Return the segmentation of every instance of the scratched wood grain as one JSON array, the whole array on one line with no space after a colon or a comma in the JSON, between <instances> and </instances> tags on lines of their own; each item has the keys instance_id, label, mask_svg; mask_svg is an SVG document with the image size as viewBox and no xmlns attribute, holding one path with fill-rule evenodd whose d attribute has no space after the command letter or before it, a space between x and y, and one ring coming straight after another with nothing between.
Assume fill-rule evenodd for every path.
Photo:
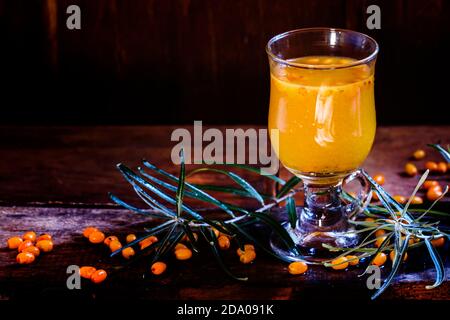
<instances>
[{"instance_id":1,"label":"scratched wood grain","mask_svg":"<svg viewBox=\"0 0 450 320\"><path fill-rule=\"evenodd\" d=\"M16 127L2 126L0 130L0 146L2 162L0 160L0 203L21 205L29 203L58 204L112 205L107 192L111 192L131 200L135 198L126 182L115 168L116 163L124 163L134 168L140 164L141 159L145 158L156 165L174 174L178 174L178 168L172 164L170 157L172 147L178 142L171 142L171 133L178 127L170 126L149 127L144 126L58 127ZM372 151L363 166L370 174L383 173L386 177L386 189L393 194L409 195L418 181L418 176L411 178L403 176L403 167L416 148L423 148L428 154L426 159L415 162L419 169L423 169L425 160L443 161L439 154L426 146L428 143L439 142L445 145L450 143L450 126L406 126L404 127L378 127L375 144ZM219 175L200 174L198 182L224 184L230 184L226 177ZM270 185L265 184L258 176L237 170L260 190L269 192ZM442 185L448 184L450 180L448 175L432 175L433 179L439 180ZM286 178L290 175L282 170L281 175ZM244 128L263 128L258 126L244 126ZM188 166L188 170L194 169L194 165ZM193 126L184 126L191 130ZM449 196L443 200L449 202ZM232 129L238 126L227 126ZM226 195L224 199L231 200ZM218 127L224 130L224 126Z\"/></svg>"},{"instance_id":2,"label":"scratched wood grain","mask_svg":"<svg viewBox=\"0 0 450 320\"><path fill-rule=\"evenodd\" d=\"M114 269L122 264L121 258L109 258L106 248L89 244L80 235L83 228L93 224L108 233L123 237L130 232L142 232L143 228L154 223L114 205L106 195L109 191L142 206L115 167L115 163L122 162L135 167L143 157L174 174L179 170L170 162L170 149L176 143L169 140L173 127L25 127L3 126L0 130L1 159L0 164L0 243L4 244L7 238L31 229L54 234L56 247L52 253L41 256L35 264L24 267L14 264L15 253L1 246L0 253L0 298L13 299L33 295L87 299L106 299L126 296L142 299L296 299L309 300L319 295L325 299L368 299L370 293L361 279L357 277L361 269L354 269L343 273L312 267L305 276L293 277L286 272L287 265L259 253L254 266L244 266L239 262L233 249L223 255L225 260L235 274L249 276L249 282L237 283L224 275L206 248L201 248L202 254L187 262L179 262L169 257L169 270L162 278L149 276L149 262L145 259L122 272ZM430 142L448 143L449 127L379 127L375 145L364 166L370 173L383 172L386 176L386 187L391 193L409 194L419 177L407 178L401 174L405 161L416 148L424 147ZM384 295L382 299L449 299L449 281L437 290L426 290L425 285L433 281L432 261L424 257L424 251L416 250L411 256L392 288ZM110 281L98 287L83 282L83 290L74 292L65 289L66 267L71 264L104 267L111 273ZM265 183L258 177L244 172L240 172L259 189L270 192L274 185ZM197 178L197 182L230 184L221 176L203 175ZM268 230L259 227L253 230L261 239L267 240ZM428 159L439 160L439 155L427 148ZM255 203L243 199L239 204L254 208ZM448 176L434 176L443 184L448 183ZM449 211L448 196L440 208ZM443 253L448 270L448 244ZM206 214L214 216L219 213L211 210ZM424 160L416 163L422 169ZM287 178L287 173L283 171L281 175ZM233 200L228 195L225 200Z\"/></svg>"},{"instance_id":3,"label":"scratched wood grain","mask_svg":"<svg viewBox=\"0 0 450 320\"><path fill-rule=\"evenodd\" d=\"M0 243L5 243L8 237L20 234L31 229L37 232L49 232L54 236L55 248L51 253L41 255L34 264L27 266L20 266L15 263L15 251L8 250L2 246L0 250L0 296L4 299L17 299L31 295L37 297L77 297L84 299L164 299L295 299L307 300L315 299L319 296L324 299L341 300L355 299L368 301L371 292L365 287L366 278L357 277L361 272L361 268L353 268L346 272L331 271L322 267L312 266L305 275L295 277L288 274L286 264L271 258L257 251L257 258L252 265L244 265L240 263L235 252L238 246L234 243L231 249L223 253L224 261L236 275L249 277L247 282L237 282L224 274L214 260L207 247L200 245L200 253L187 262L177 261L169 255L167 259L168 271L161 277L149 275L150 259L145 258L121 270L115 269L125 263L121 257L109 258L109 251L103 244L93 245L81 236L82 229L93 224L108 234L116 234L121 240L130 232L140 233L144 227L154 225L155 222L121 209L53 208L39 207L0 207ZM426 290L425 285L433 283L434 277L431 260L424 258L424 252L420 250L410 252L408 263L402 267L402 274L382 298L387 300L394 299L429 299L436 300L449 299L450 282L446 282L440 287L434 290ZM80 291L69 291L66 286L66 270L69 265L90 265L106 269L109 273L109 279L101 285L96 286L84 281ZM446 263L446 271L450 272L447 249L442 250ZM262 239L267 230L260 227L255 234ZM388 272L389 268L383 268L383 275Z\"/></svg>"}]
</instances>

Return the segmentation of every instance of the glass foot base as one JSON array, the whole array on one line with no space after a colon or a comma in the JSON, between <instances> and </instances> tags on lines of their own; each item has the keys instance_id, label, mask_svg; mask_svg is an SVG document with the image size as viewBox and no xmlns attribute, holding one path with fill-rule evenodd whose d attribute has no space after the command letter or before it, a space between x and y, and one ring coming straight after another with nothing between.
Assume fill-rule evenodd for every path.
<instances>
[{"instance_id":1,"label":"glass foot base","mask_svg":"<svg viewBox=\"0 0 450 320\"><path fill-rule=\"evenodd\" d=\"M292 261L300 261L321 262L336 256L336 252L331 252L322 245L325 244L331 246L344 248L356 246L359 240L358 235L351 231L355 230L349 224L346 215L342 213L341 217L331 224L323 225L317 224L317 220L309 220L304 212L302 207L297 207L297 212L299 215L296 228L293 229L287 219L287 215L285 210L279 212L282 221L287 221L282 224L295 243L301 255L297 256L286 249L286 247L277 234L273 233L271 237L270 244L275 253Z\"/></svg>"}]
</instances>

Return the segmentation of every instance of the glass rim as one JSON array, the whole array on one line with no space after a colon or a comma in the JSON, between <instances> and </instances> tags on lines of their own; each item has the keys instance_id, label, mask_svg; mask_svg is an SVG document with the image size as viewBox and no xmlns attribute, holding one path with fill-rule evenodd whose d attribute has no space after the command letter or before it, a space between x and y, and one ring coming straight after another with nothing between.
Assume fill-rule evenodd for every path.
<instances>
[{"instance_id":1,"label":"glass rim","mask_svg":"<svg viewBox=\"0 0 450 320\"><path fill-rule=\"evenodd\" d=\"M377 55L379 50L379 46L377 42L371 37L365 34L360 32L347 29L339 28L317 27L311 28L301 28L292 30L276 35L270 39L267 43L266 48L266 52L270 58L276 62L293 67L307 69L331 70L347 68L357 66L368 63L375 59ZM372 42L375 46L375 48L371 54L364 58L348 63L340 65L331 66L323 65L317 65L291 62L285 59L279 57L274 54L271 49L271 45L275 42L288 36L294 34L311 32L314 31L326 31L330 32L334 31L341 32L352 33L365 38Z\"/></svg>"}]
</instances>

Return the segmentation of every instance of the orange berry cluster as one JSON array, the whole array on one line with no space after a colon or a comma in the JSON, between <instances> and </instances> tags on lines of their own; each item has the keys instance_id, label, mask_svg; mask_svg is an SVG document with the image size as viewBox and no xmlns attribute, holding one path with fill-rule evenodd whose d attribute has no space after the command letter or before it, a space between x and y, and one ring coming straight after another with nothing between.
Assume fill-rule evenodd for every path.
<instances>
[{"instance_id":1,"label":"orange berry cluster","mask_svg":"<svg viewBox=\"0 0 450 320\"><path fill-rule=\"evenodd\" d=\"M83 232L83 236L88 239L91 243L95 244L104 243L113 252L114 252L123 248L122 244L117 236L111 235L106 237L104 233L97 228L92 226L84 229ZM176 244L173 251L174 255L177 260L188 260L192 258L193 254L192 250L186 245L190 242L190 238L186 235L181 240L181 242ZM241 262L247 264L251 263L256 257L255 248L250 244L245 244L244 250L238 249L237 252ZM218 245L221 250L228 250L231 246L230 237L227 235L220 232L217 229L213 228L212 229L217 240ZM153 263L150 270L155 275L161 275L166 271L167 267L166 262L158 261ZM139 242L140 251L148 247L159 240L156 236L150 236ZM84 278L89 278L94 282L91 277L94 274L95 268L86 266L82 268L84 276ZM123 257L128 259L135 255L135 250L131 247L126 247L121 252ZM136 235L132 234L126 235L126 244L131 243L137 239ZM192 236L196 242L198 239L198 234L194 232ZM102 270L100 271L105 272L105 279L106 277L106 271Z\"/></svg>"},{"instance_id":2,"label":"orange berry cluster","mask_svg":"<svg viewBox=\"0 0 450 320\"><path fill-rule=\"evenodd\" d=\"M450 164L442 161L441 162L427 161L424 166L426 170L427 169L431 171L430 172L438 174L444 174L449 170L450 166ZM418 172L418 171L415 165L411 163L407 163L405 166L405 171L408 175L413 176L415 176ZM416 160L423 160L426 156L425 150L419 149L413 153L412 158Z\"/></svg>"},{"instance_id":3,"label":"orange berry cluster","mask_svg":"<svg viewBox=\"0 0 450 320\"><path fill-rule=\"evenodd\" d=\"M423 184L422 188L426 193L426 198L430 201L434 201L440 198L443 192L442 188L436 180L428 180ZM428 170L433 174L446 174L450 167L450 164L445 162L440 162L428 161L424 163L424 168ZM418 172L418 168L412 163L410 162L405 165L405 173L410 176L415 176ZM419 149L414 152L412 156L415 160L421 160L425 158L426 154L424 150Z\"/></svg>"},{"instance_id":4,"label":"orange berry cluster","mask_svg":"<svg viewBox=\"0 0 450 320\"><path fill-rule=\"evenodd\" d=\"M356 265L360 262L358 256L348 255L347 256L334 259L331 263L331 267L335 270L343 270L350 266ZM373 258L372 265L380 266L384 265L387 260L387 256L384 252L380 252ZM377 241L375 242L375 246L380 248L381 243L386 239L384 230L380 229L375 234ZM445 237L442 237L431 240L432 245L435 247L442 247L445 242ZM394 263L395 255L395 251L393 250L389 254L390 260ZM421 241L419 239L409 239L410 244ZM407 253L404 254L403 261L406 261L408 257ZM367 218L366 221L370 221L371 218Z\"/></svg>"},{"instance_id":5,"label":"orange berry cluster","mask_svg":"<svg viewBox=\"0 0 450 320\"><path fill-rule=\"evenodd\" d=\"M7 246L9 249L18 250L18 254L16 258L17 263L22 264L30 264L34 262L41 252L49 252L53 250L52 236L48 234L43 234L38 237L34 231L28 231L20 237L18 236L12 237L7 240Z\"/></svg>"},{"instance_id":6,"label":"orange berry cluster","mask_svg":"<svg viewBox=\"0 0 450 320\"><path fill-rule=\"evenodd\" d=\"M187 246L181 242L175 245L174 250L174 255L177 260L189 260L192 256L192 250L187 247L189 246ZM165 272L167 268L167 264L166 263L161 261L156 261L158 262L153 263L150 270L152 274L156 275L160 275L164 273ZM180 240L184 242L188 242L190 241L188 237L185 236ZM197 233L193 233L193 236L196 241L198 237Z\"/></svg>"},{"instance_id":7,"label":"orange berry cluster","mask_svg":"<svg viewBox=\"0 0 450 320\"><path fill-rule=\"evenodd\" d=\"M102 269L98 269L98 271L95 267L89 266L84 266L79 269L80 276L83 278L88 279L92 282L96 284L103 282L107 277L107 273L106 271Z\"/></svg>"},{"instance_id":8,"label":"orange berry cluster","mask_svg":"<svg viewBox=\"0 0 450 320\"><path fill-rule=\"evenodd\" d=\"M240 248L237 249L237 253L240 259L240 262L244 263L242 264L247 264L251 263L255 260L256 256L256 252L254 246L251 244L245 244L244 246L244 250L240 250L242 249Z\"/></svg>"},{"instance_id":9,"label":"orange berry cluster","mask_svg":"<svg viewBox=\"0 0 450 320\"><path fill-rule=\"evenodd\" d=\"M335 270L344 270L348 268L348 266L354 266L359 264L359 257L354 255L346 255L348 256L339 257L331 261L331 267Z\"/></svg>"},{"instance_id":10,"label":"orange berry cluster","mask_svg":"<svg viewBox=\"0 0 450 320\"><path fill-rule=\"evenodd\" d=\"M422 186L422 188L425 192L426 199L430 201L435 201L441 197L443 193L443 189L439 182L435 180L426 180ZM450 163L428 161L424 164L424 168L430 170L430 173L435 174L443 174L447 173L450 169ZM405 164L404 170L405 174L412 177L417 175L419 171L416 165L411 162ZM421 160L425 158L426 154L424 150L419 149L414 152L412 156L413 160ZM379 185L383 185L386 180L383 174L380 173L373 176L373 178ZM403 204L407 202L409 198L401 195L394 195L393 197L398 203ZM410 204L417 205L423 204L424 201L422 197L418 196L414 196ZM372 198L375 202L379 200L375 192L373 192Z\"/></svg>"},{"instance_id":11,"label":"orange berry cluster","mask_svg":"<svg viewBox=\"0 0 450 320\"><path fill-rule=\"evenodd\" d=\"M83 230L83 236L88 239L91 243L96 244L104 243L110 250L112 252L122 249L123 246L118 237L113 235L105 237L105 234L95 227L88 227ZM141 250L158 241L158 237L152 236L143 240L139 243ZM126 247L120 252L125 259L129 259L135 255L135 250L131 247ZM128 234L125 239L127 244L132 242L137 239L136 235L132 234Z\"/></svg>"}]
</instances>

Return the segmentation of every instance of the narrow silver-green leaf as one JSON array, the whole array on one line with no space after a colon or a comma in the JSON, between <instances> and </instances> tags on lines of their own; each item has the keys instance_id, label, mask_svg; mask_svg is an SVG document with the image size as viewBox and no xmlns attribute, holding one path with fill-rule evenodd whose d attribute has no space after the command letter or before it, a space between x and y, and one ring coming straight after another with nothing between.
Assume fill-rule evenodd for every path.
<instances>
[{"instance_id":1,"label":"narrow silver-green leaf","mask_svg":"<svg viewBox=\"0 0 450 320\"><path fill-rule=\"evenodd\" d=\"M280 198L285 195L294 188L297 184L301 182L301 179L296 176L294 176L288 180L284 186L280 189L276 195L277 198Z\"/></svg>"},{"instance_id":2,"label":"narrow silver-green leaf","mask_svg":"<svg viewBox=\"0 0 450 320\"><path fill-rule=\"evenodd\" d=\"M235 174L235 173L223 170L210 168L201 168L193 171L188 174L192 175L197 173L206 171L219 173L226 175L229 177L240 186L257 200L262 204L260 205L264 205L264 201L262 197L256 189L249 183L244 179Z\"/></svg>"},{"instance_id":3,"label":"narrow silver-green leaf","mask_svg":"<svg viewBox=\"0 0 450 320\"><path fill-rule=\"evenodd\" d=\"M264 213L250 212L250 215L258 219L269 226L272 230L272 231L276 233L285 244L287 247L289 251L296 255L299 255L299 253L294 242L287 231L281 226L282 225L270 216Z\"/></svg>"},{"instance_id":4,"label":"narrow silver-green leaf","mask_svg":"<svg viewBox=\"0 0 450 320\"><path fill-rule=\"evenodd\" d=\"M235 217L233 212L225 205L220 201L216 199L207 193L198 188L194 185L187 182L185 182L186 188L192 192L192 197L196 197L203 201L211 203L222 209L230 215L230 216ZM143 164L148 168L178 183L179 183L178 178L167 172L163 170L158 168L152 164L145 160L143 160ZM140 169L141 174L147 177L151 176Z\"/></svg>"},{"instance_id":5,"label":"narrow silver-green leaf","mask_svg":"<svg viewBox=\"0 0 450 320\"><path fill-rule=\"evenodd\" d=\"M250 166L242 164L228 164L226 163L222 165L243 169L260 175L263 177L268 178L280 184L281 185L283 185L287 182L277 176L273 175L261 175L261 174L260 168Z\"/></svg>"},{"instance_id":6,"label":"narrow silver-green leaf","mask_svg":"<svg viewBox=\"0 0 450 320\"><path fill-rule=\"evenodd\" d=\"M176 194L177 216L180 217L182 212L183 197L185 182L185 167L184 152L182 148L180 154L181 161L179 179L178 185L176 193Z\"/></svg>"},{"instance_id":7,"label":"narrow silver-green leaf","mask_svg":"<svg viewBox=\"0 0 450 320\"><path fill-rule=\"evenodd\" d=\"M289 221L292 229L295 229L298 217L296 209L295 199L293 197L289 197L286 201L286 208L288 215Z\"/></svg>"},{"instance_id":8,"label":"narrow silver-green leaf","mask_svg":"<svg viewBox=\"0 0 450 320\"><path fill-rule=\"evenodd\" d=\"M429 144L427 145L435 149L441 153L441 154L448 163L450 163L450 152L446 150L441 146L438 144Z\"/></svg>"},{"instance_id":9,"label":"narrow silver-green leaf","mask_svg":"<svg viewBox=\"0 0 450 320\"><path fill-rule=\"evenodd\" d=\"M142 236L131 242L125 245L121 248L111 253L111 257L116 255L122 251L126 248L131 247L148 238L151 236L158 234L164 231L174 224L176 220L171 220L152 228L146 230L146 233Z\"/></svg>"},{"instance_id":10,"label":"narrow silver-green leaf","mask_svg":"<svg viewBox=\"0 0 450 320\"><path fill-rule=\"evenodd\" d=\"M437 287L442 284L445 279L446 275L445 274L445 267L439 255L429 239L425 239L425 243L435 267L436 271L436 278L434 283L435 284L426 286L426 289L432 289Z\"/></svg>"},{"instance_id":11,"label":"narrow silver-green leaf","mask_svg":"<svg viewBox=\"0 0 450 320\"><path fill-rule=\"evenodd\" d=\"M247 197L253 198L253 195L252 195L245 190L233 187L227 186L212 185L206 184L195 184L193 185L200 189L204 190L220 192L233 194L238 196ZM259 192L259 193L263 199L274 199L274 197L270 195L262 193Z\"/></svg>"},{"instance_id":12,"label":"narrow silver-green leaf","mask_svg":"<svg viewBox=\"0 0 450 320\"><path fill-rule=\"evenodd\" d=\"M397 273L405 255L407 249L410 236L408 235L407 235L401 247L397 250L395 250L395 256L391 271L387 278L384 280L383 284L376 292L371 298L372 300L376 299L379 295L381 295L391 283Z\"/></svg>"},{"instance_id":13,"label":"narrow silver-green leaf","mask_svg":"<svg viewBox=\"0 0 450 320\"><path fill-rule=\"evenodd\" d=\"M164 219L172 219L172 217L154 212L149 212L149 210L145 210L140 208L135 207L125 202L110 192L109 195L110 199L119 205L122 206L127 209L143 215ZM161 210L152 208L152 211L154 211L161 212L159 211Z\"/></svg>"}]
</instances>

